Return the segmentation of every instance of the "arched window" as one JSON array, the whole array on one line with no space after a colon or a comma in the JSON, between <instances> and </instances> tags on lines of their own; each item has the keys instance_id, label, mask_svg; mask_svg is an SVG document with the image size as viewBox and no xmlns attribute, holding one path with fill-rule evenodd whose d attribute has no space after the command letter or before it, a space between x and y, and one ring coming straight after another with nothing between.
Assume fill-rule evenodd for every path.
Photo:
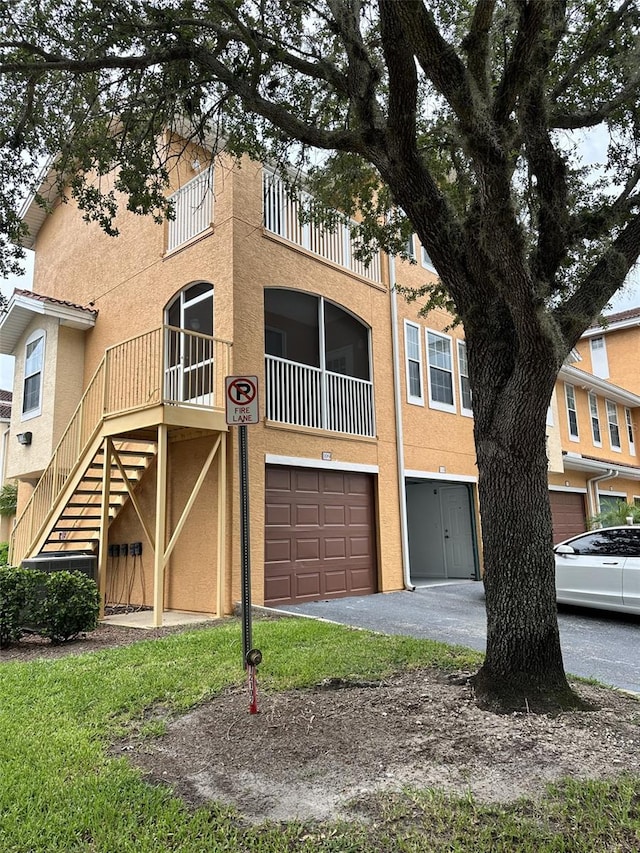
<instances>
[{"instance_id":1,"label":"arched window","mask_svg":"<svg viewBox=\"0 0 640 853\"><path fill-rule=\"evenodd\" d=\"M213 285L208 282L199 281L189 285L179 292L168 304L165 310L165 322L167 326L166 341L165 397L169 402L192 403L202 405L212 405L214 374L213 364L214 356L213 330L214 326L214 296Z\"/></svg>"},{"instance_id":2,"label":"arched window","mask_svg":"<svg viewBox=\"0 0 640 853\"><path fill-rule=\"evenodd\" d=\"M369 329L365 324L343 308L321 297L298 291L275 288L265 289L265 350L267 354L365 380L370 380L369 347Z\"/></svg>"},{"instance_id":3,"label":"arched window","mask_svg":"<svg viewBox=\"0 0 640 853\"><path fill-rule=\"evenodd\" d=\"M369 327L344 308L321 297L299 291L269 287L265 292L264 326L267 391L267 418L275 421L367 436L375 435Z\"/></svg>"},{"instance_id":4,"label":"arched window","mask_svg":"<svg viewBox=\"0 0 640 853\"><path fill-rule=\"evenodd\" d=\"M24 376L22 412L22 419L24 420L40 415L42 402L42 385L46 331L40 329L31 333L27 340L25 347Z\"/></svg>"}]
</instances>

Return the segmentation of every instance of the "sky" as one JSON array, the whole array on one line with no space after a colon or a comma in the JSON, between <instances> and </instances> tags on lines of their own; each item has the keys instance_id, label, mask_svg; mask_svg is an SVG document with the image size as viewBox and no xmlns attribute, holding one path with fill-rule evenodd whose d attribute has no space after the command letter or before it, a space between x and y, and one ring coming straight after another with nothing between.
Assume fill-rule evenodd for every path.
<instances>
[{"instance_id":1,"label":"sky","mask_svg":"<svg viewBox=\"0 0 640 853\"><path fill-rule=\"evenodd\" d=\"M621 289L612 303L611 313L636 307L640 307L640 271L637 267L632 274L627 284ZM33 252L27 252L28 257L25 262L25 274L21 278L13 277L6 279L0 279L0 290L5 296L10 297L15 287L30 290L33 273ZM0 389L12 390L13 378L13 357L0 355Z\"/></svg>"}]
</instances>

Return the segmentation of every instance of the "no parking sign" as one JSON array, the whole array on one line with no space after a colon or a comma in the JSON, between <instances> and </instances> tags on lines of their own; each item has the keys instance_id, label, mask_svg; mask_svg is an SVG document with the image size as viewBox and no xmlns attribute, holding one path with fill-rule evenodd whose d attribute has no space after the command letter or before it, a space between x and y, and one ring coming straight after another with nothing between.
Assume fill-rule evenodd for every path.
<instances>
[{"instance_id":1,"label":"no parking sign","mask_svg":"<svg viewBox=\"0 0 640 853\"><path fill-rule=\"evenodd\" d=\"M227 376L225 380L226 396L226 422L230 425L259 424L258 387L258 376Z\"/></svg>"}]
</instances>

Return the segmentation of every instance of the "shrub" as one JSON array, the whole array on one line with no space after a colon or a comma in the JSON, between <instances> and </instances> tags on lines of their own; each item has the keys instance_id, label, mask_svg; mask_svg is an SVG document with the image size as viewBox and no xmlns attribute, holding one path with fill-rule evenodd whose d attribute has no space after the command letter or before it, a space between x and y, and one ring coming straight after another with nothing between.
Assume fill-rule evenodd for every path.
<instances>
[{"instance_id":1,"label":"shrub","mask_svg":"<svg viewBox=\"0 0 640 853\"><path fill-rule=\"evenodd\" d=\"M56 643L60 643L75 637L82 632L96 629L99 612L99 592L95 581L80 572L56 571L44 575L43 592L43 599L36 608L35 617L38 633Z\"/></svg>"},{"instance_id":2,"label":"shrub","mask_svg":"<svg viewBox=\"0 0 640 853\"><path fill-rule=\"evenodd\" d=\"M9 542L0 542L0 567L8 565L8 560Z\"/></svg>"},{"instance_id":3,"label":"shrub","mask_svg":"<svg viewBox=\"0 0 640 853\"><path fill-rule=\"evenodd\" d=\"M23 633L23 626L29 622L34 608L37 592L41 579L41 573L32 570L16 567L5 566L0 568L0 649L19 639Z\"/></svg>"},{"instance_id":4,"label":"shrub","mask_svg":"<svg viewBox=\"0 0 640 853\"><path fill-rule=\"evenodd\" d=\"M589 528L592 529L603 527L625 525L627 517L633 518L633 524L640 524L640 506L621 501L614 506L602 511L597 515L589 519Z\"/></svg>"}]
</instances>

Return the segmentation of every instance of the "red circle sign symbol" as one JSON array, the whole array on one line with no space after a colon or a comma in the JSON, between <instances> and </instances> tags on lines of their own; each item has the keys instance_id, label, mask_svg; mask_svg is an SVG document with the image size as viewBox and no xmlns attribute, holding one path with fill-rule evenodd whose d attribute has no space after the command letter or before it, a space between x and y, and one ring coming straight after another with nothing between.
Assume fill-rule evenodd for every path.
<instances>
[{"instance_id":1,"label":"red circle sign symbol","mask_svg":"<svg viewBox=\"0 0 640 853\"><path fill-rule=\"evenodd\" d=\"M256 385L249 379L245 377L241 377L236 379L228 385L228 397L235 405L242 406L246 406L253 402L256 396L257 390Z\"/></svg>"}]
</instances>

